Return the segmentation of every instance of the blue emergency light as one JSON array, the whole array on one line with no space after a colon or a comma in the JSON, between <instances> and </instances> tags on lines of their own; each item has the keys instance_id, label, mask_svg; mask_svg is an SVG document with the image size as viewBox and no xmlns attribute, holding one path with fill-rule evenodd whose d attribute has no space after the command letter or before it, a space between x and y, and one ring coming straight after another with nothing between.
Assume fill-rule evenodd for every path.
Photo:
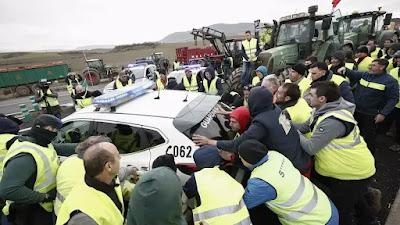
<instances>
[{"instance_id":1,"label":"blue emergency light","mask_svg":"<svg viewBox=\"0 0 400 225\"><path fill-rule=\"evenodd\" d=\"M188 69L192 70L201 68L201 65L199 64L196 64L192 65L183 65L178 69L180 70L184 70Z\"/></svg>"},{"instance_id":2,"label":"blue emergency light","mask_svg":"<svg viewBox=\"0 0 400 225\"><path fill-rule=\"evenodd\" d=\"M133 86L125 87L124 88L115 90L97 97L93 99L93 105L97 108L109 108L114 107L133 99L144 94L155 86L155 82L148 80L138 83L134 84Z\"/></svg>"}]
</instances>

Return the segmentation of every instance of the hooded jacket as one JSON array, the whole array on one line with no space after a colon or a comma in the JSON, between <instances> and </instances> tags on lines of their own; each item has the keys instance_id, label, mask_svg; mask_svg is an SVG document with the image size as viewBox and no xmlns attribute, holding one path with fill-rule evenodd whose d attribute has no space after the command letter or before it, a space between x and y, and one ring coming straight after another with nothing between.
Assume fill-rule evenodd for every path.
<instances>
[{"instance_id":1,"label":"hooded jacket","mask_svg":"<svg viewBox=\"0 0 400 225\"><path fill-rule=\"evenodd\" d=\"M303 150L301 148L299 135L294 127L281 111L281 109L272 103L272 95L265 87L257 87L252 89L249 98L249 106L250 114L253 118L253 119L248 129L239 137L233 140L229 140L217 141L217 147L226 151L237 152L238 147L243 141L251 139L257 140L266 145L267 148L276 150L290 159L296 168L303 172L307 170L310 158L308 154Z\"/></svg>"},{"instance_id":2,"label":"hooded jacket","mask_svg":"<svg viewBox=\"0 0 400 225\"><path fill-rule=\"evenodd\" d=\"M204 80L205 78L208 82L209 88L211 84L211 81L216 77L214 68L210 67L209 67L205 69L204 74L207 72L209 72L211 76L211 79L209 80L204 76ZM216 83L216 87L218 90L218 95L222 95L223 93L222 79L218 78ZM205 92L204 86L203 85L199 85L199 92Z\"/></svg>"},{"instance_id":3,"label":"hooded jacket","mask_svg":"<svg viewBox=\"0 0 400 225\"><path fill-rule=\"evenodd\" d=\"M127 225L182 225L186 223L182 215L182 209L181 200L182 188L179 179L173 170L167 167L158 167L144 174L136 184L130 199L127 217Z\"/></svg>"},{"instance_id":4,"label":"hooded jacket","mask_svg":"<svg viewBox=\"0 0 400 225\"><path fill-rule=\"evenodd\" d=\"M318 125L314 131L312 137L308 139L301 135L301 144L303 149L310 155L314 155L320 150L324 147L335 138L347 136L354 128L354 124L336 119L337 118L327 118L318 124ZM341 98L339 100L332 102L327 103L317 110L313 114L309 121L308 121L299 128L299 131L303 133L313 130L315 123L319 117L328 112L340 110L344 109L354 113L355 109L355 105L354 104L344 100L345 99Z\"/></svg>"},{"instance_id":5,"label":"hooded jacket","mask_svg":"<svg viewBox=\"0 0 400 225\"><path fill-rule=\"evenodd\" d=\"M250 113L248 108L243 106L241 106L234 110L230 113L230 117L233 118L238 121L240 125L240 129L238 133L241 134L246 130L249 124L250 120Z\"/></svg>"}]
</instances>

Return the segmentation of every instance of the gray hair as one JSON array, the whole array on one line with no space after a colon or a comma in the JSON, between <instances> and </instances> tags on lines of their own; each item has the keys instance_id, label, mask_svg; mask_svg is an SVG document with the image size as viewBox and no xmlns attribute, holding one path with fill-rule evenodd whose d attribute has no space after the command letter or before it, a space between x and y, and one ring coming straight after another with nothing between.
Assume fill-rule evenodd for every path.
<instances>
[{"instance_id":1,"label":"gray hair","mask_svg":"<svg viewBox=\"0 0 400 225\"><path fill-rule=\"evenodd\" d=\"M78 144L76 148L75 147L75 152L77 153L79 158L83 158L83 156L86 150L92 146L98 144L98 143L107 142L112 143L111 139L105 136L92 136L90 137L84 141Z\"/></svg>"},{"instance_id":2,"label":"gray hair","mask_svg":"<svg viewBox=\"0 0 400 225\"><path fill-rule=\"evenodd\" d=\"M276 75L274 74L270 74L263 78L261 85L262 86L266 87L266 82L270 82L272 84L276 86L280 86L280 82Z\"/></svg>"}]
</instances>

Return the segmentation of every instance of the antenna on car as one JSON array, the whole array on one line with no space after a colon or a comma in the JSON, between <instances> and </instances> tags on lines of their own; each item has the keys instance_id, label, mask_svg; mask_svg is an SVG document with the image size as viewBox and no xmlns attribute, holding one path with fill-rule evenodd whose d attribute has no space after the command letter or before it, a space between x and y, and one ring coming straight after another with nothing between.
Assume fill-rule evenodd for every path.
<instances>
[{"instance_id":1,"label":"antenna on car","mask_svg":"<svg viewBox=\"0 0 400 225\"><path fill-rule=\"evenodd\" d=\"M187 102L188 100L187 101L189 90L187 90L186 93L185 100L184 98L183 102Z\"/></svg>"}]
</instances>

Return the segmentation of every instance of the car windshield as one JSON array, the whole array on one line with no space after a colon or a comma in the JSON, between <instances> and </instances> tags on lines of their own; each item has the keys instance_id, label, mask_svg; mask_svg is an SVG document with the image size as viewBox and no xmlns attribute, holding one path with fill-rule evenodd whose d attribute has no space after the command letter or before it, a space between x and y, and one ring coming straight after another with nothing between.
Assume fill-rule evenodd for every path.
<instances>
[{"instance_id":1,"label":"car windshield","mask_svg":"<svg viewBox=\"0 0 400 225\"><path fill-rule=\"evenodd\" d=\"M284 23L280 25L279 30L277 41L277 45L280 46L289 44L300 43L305 43L309 41L310 39L309 25L310 21L307 19L308 20L296 21L292 22Z\"/></svg>"},{"instance_id":2,"label":"car windshield","mask_svg":"<svg viewBox=\"0 0 400 225\"><path fill-rule=\"evenodd\" d=\"M339 31L343 33L353 32L360 33L367 33L370 31L372 22L372 16L368 17L347 19L341 20L339 24Z\"/></svg>"}]
</instances>

